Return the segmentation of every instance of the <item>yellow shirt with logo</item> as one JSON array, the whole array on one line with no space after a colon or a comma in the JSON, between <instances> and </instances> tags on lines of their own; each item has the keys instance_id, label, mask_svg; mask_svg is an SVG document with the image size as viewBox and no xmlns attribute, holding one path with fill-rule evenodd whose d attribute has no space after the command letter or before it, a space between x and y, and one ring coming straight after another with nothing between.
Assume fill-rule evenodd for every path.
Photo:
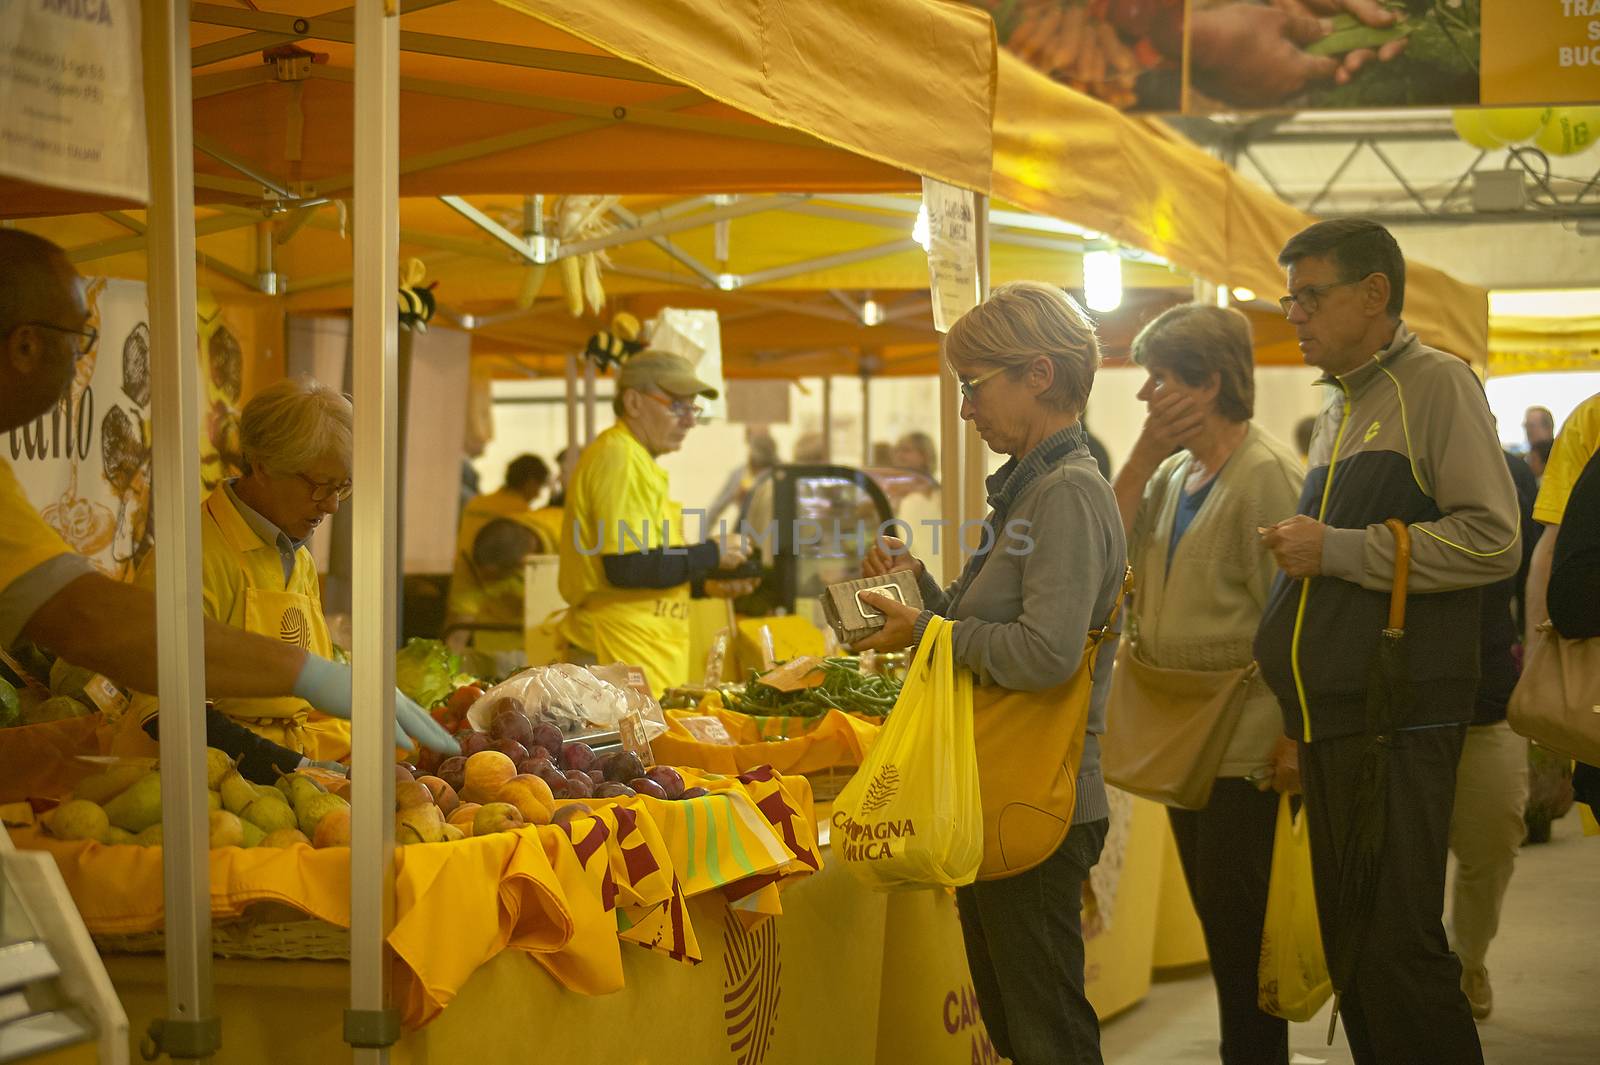
<instances>
[{"instance_id":1,"label":"yellow shirt with logo","mask_svg":"<svg viewBox=\"0 0 1600 1065\"><path fill-rule=\"evenodd\" d=\"M593 653L602 664L617 661L644 667L649 685L657 692L688 683L689 661L688 582L670 589L618 588L606 579L602 556L684 546L681 504L670 500L667 473L622 423L603 432L583 453L568 485L564 515L568 533L561 540L559 588L569 608L561 624L561 635L570 645Z\"/></svg>"},{"instance_id":2,"label":"yellow shirt with logo","mask_svg":"<svg viewBox=\"0 0 1600 1065\"><path fill-rule=\"evenodd\" d=\"M295 645L323 657L332 657L332 644L320 601L320 583L310 551L302 545L295 552L293 567L287 581L277 546L264 541L234 505L222 484L202 503L201 536L202 604L206 616L228 625ZM318 760L338 760L349 755L349 723L316 713L302 699L280 698L215 700L216 709L265 738ZM153 696L138 694L128 715L133 726L121 729L119 747L130 754L139 744L143 723L157 712ZM153 588L155 571L153 552L141 565L134 583Z\"/></svg>"},{"instance_id":3,"label":"yellow shirt with logo","mask_svg":"<svg viewBox=\"0 0 1600 1065\"><path fill-rule=\"evenodd\" d=\"M1596 394L1579 405L1564 422L1550 453L1533 511L1534 519L1546 525L1559 525L1572 490L1589 460L1600 446L1600 394Z\"/></svg>"}]
</instances>

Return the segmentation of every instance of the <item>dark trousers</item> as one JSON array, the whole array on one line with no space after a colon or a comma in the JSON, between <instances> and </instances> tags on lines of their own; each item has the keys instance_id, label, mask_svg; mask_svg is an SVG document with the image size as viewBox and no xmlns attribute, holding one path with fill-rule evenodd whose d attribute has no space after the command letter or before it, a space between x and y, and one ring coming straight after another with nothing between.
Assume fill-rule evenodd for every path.
<instances>
[{"instance_id":1,"label":"dark trousers","mask_svg":"<svg viewBox=\"0 0 1600 1065\"><path fill-rule=\"evenodd\" d=\"M1199 810L1167 809L1190 894L1201 921L1217 993L1221 1035L1220 1058L1223 1065L1288 1065L1288 1023L1258 1009L1259 964L1279 798L1275 791L1262 791L1244 778L1217 779L1207 806Z\"/></svg>"},{"instance_id":2,"label":"dark trousers","mask_svg":"<svg viewBox=\"0 0 1600 1065\"><path fill-rule=\"evenodd\" d=\"M1101 1065L1098 1019L1084 992L1085 951L1081 931L1082 889L1091 868L1097 862L1107 834L1108 820L1072 826L1064 842L1053 855L1035 869L1001 880L981 881L957 890L956 895L970 972L988 1035L996 1050L1017 1065Z\"/></svg>"},{"instance_id":3,"label":"dark trousers","mask_svg":"<svg viewBox=\"0 0 1600 1065\"><path fill-rule=\"evenodd\" d=\"M1448 946L1442 920L1447 850L1457 768L1466 728L1446 726L1398 732L1392 749L1386 806L1387 822L1374 902L1366 920L1355 977L1341 999L1341 1017L1356 1065L1481 1065L1483 1058L1476 1027L1460 985L1461 965ZM1316 893L1325 942L1334 943L1342 933L1336 914L1341 856L1352 823L1352 796L1366 742L1360 735L1300 744L1300 761L1309 828Z\"/></svg>"}]
</instances>

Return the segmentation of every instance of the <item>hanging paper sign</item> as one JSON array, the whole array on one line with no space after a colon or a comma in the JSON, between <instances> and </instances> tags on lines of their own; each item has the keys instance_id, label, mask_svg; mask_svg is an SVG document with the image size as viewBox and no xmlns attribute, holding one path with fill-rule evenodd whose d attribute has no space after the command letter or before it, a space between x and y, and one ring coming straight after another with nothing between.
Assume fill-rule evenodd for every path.
<instances>
[{"instance_id":1,"label":"hanging paper sign","mask_svg":"<svg viewBox=\"0 0 1600 1065\"><path fill-rule=\"evenodd\" d=\"M148 201L147 153L140 44L140 9L136 0L0 0L0 96L7 102L0 110L0 174L35 184L143 203Z\"/></svg>"},{"instance_id":2,"label":"hanging paper sign","mask_svg":"<svg viewBox=\"0 0 1600 1065\"><path fill-rule=\"evenodd\" d=\"M723 377L720 325L716 311L703 309L663 308L654 320L649 342L651 349L681 355L692 364L698 377L719 390L718 398L700 397L696 400L707 420L725 420L727 409L726 387Z\"/></svg>"},{"instance_id":3,"label":"hanging paper sign","mask_svg":"<svg viewBox=\"0 0 1600 1065\"><path fill-rule=\"evenodd\" d=\"M923 178L922 212L926 218L926 236L922 235L923 224L920 217L913 236L925 244L929 266L930 288L934 326L939 333L947 332L951 325L979 302L979 279L975 195L970 191L929 178Z\"/></svg>"}]
</instances>

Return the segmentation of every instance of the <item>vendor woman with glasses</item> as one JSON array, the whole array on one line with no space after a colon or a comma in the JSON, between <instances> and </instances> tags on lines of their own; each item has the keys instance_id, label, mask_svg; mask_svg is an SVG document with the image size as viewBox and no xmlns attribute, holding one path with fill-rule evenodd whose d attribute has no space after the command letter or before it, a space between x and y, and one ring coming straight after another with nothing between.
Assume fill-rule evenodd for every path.
<instances>
[{"instance_id":1,"label":"vendor woman with glasses","mask_svg":"<svg viewBox=\"0 0 1600 1065\"><path fill-rule=\"evenodd\" d=\"M688 431L701 420L698 397L717 398L717 390L699 378L687 358L650 349L629 357L620 370L612 407L618 421L584 449L568 483L560 550L559 589L568 607L559 625L567 661L583 664L621 662L642 667L654 692L688 683L690 628L688 604L691 596L738 597L753 591L756 583L740 571L747 558L742 546L710 539L702 521L685 524L681 504L669 498L668 474L656 460L681 448ZM707 538L690 546L689 536Z\"/></svg>"},{"instance_id":2,"label":"vendor woman with glasses","mask_svg":"<svg viewBox=\"0 0 1600 1065\"><path fill-rule=\"evenodd\" d=\"M202 595L204 614L218 622L292 644L326 659L335 654L322 610L318 574L306 542L351 494L353 412L349 399L325 385L304 377L281 380L259 392L242 410L239 439L246 469L240 476L222 482L202 504L201 529ZM349 756L350 723L315 712L303 699L288 698L220 700L208 718L208 744L258 764L265 758L286 771L306 760L331 763ZM141 694L133 699L118 745L131 753L143 739L159 734L155 698ZM141 564L135 583L154 587L154 553Z\"/></svg>"}]
</instances>

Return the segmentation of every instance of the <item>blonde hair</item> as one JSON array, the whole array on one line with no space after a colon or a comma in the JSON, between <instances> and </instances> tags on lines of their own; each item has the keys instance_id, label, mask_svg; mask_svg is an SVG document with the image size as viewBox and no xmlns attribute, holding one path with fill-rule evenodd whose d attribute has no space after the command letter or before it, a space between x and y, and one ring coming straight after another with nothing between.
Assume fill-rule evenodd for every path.
<instances>
[{"instance_id":1,"label":"blonde hair","mask_svg":"<svg viewBox=\"0 0 1600 1065\"><path fill-rule=\"evenodd\" d=\"M1040 356L1050 359L1055 369L1052 385L1038 397L1043 404L1057 409L1081 413L1087 405L1100 355L1094 329L1086 314L1063 289L1044 283L1020 280L997 287L988 299L962 316L951 328L943 341L944 357L950 364L977 364L1012 370L1023 369Z\"/></svg>"},{"instance_id":2,"label":"blonde hair","mask_svg":"<svg viewBox=\"0 0 1600 1065\"><path fill-rule=\"evenodd\" d=\"M301 473L320 459L331 455L349 463L352 453L353 411L349 398L310 377L283 378L259 392L245 405L240 418L240 444L246 467L285 476Z\"/></svg>"}]
</instances>

